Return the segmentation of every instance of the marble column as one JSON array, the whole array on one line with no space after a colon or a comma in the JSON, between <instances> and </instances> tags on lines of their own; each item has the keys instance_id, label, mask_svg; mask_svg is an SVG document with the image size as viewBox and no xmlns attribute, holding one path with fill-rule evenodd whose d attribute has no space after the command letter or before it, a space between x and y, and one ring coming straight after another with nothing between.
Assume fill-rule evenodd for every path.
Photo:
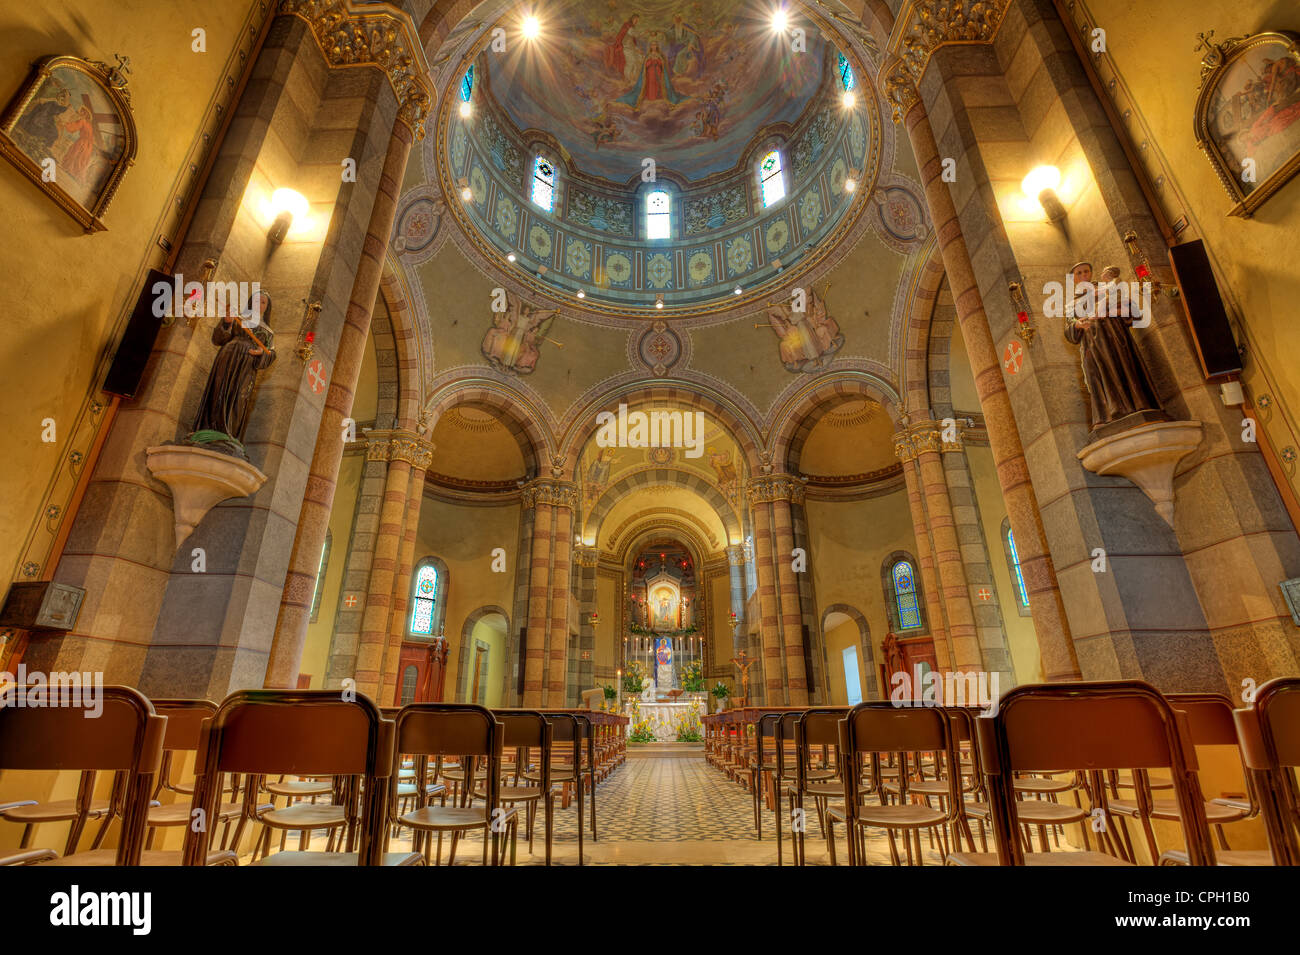
<instances>
[{"instance_id":1,"label":"marble column","mask_svg":"<svg viewBox=\"0 0 1300 955\"><path fill-rule=\"evenodd\" d=\"M894 435L896 454L901 462L914 532L916 556L918 563L929 631L935 647L939 669L954 670L953 651L948 632L931 544L931 532L922 494L915 451L905 432Z\"/></svg>"},{"instance_id":2,"label":"marble column","mask_svg":"<svg viewBox=\"0 0 1300 955\"><path fill-rule=\"evenodd\" d=\"M898 94L903 97L903 118L923 181L927 204L936 229L942 258L954 299L994 457L999 480L1026 581L1045 678L1050 681L1081 679L1079 666L1038 506L1034 497L1020 437L976 277L948 186L942 179L942 162L926 111L914 89L903 86Z\"/></svg>"},{"instance_id":3,"label":"marble column","mask_svg":"<svg viewBox=\"0 0 1300 955\"><path fill-rule=\"evenodd\" d=\"M383 266L385 250L392 231L400 185L404 177L414 135L407 121L394 124L353 284L321 418L269 659L265 682L267 687L286 687L295 685L305 640L318 561L332 509L343 448L343 422L350 415Z\"/></svg>"},{"instance_id":4,"label":"marble column","mask_svg":"<svg viewBox=\"0 0 1300 955\"><path fill-rule=\"evenodd\" d=\"M981 670L982 664L970 592L955 525L941 453L950 443L942 441L939 422L927 421L914 425L907 433L916 455L916 461L929 524L935 545L934 556L946 615L954 668L965 671Z\"/></svg>"},{"instance_id":5,"label":"marble column","mask_svg":"<svg viewBox=\"0 0 1300 955\"><path fill-rule=\"evenodd\" d=\"M772 562L773 545L771 508L761 485L751 482L748 490L754 529L754 558L757 577L760 619L759 637L762 650L761 663L765 705L778 705L786 701L776 575Z\"/></svg>"},{"instance_id":6,"label":"marble column","mask_svg":"<svg viewBox=\"0 0 1300 955\"><path fill-rule=\"evenodd\" d=\"M720 646L718 655L720 659L728 659L744 647L737 634L743 633L745 613L745 579L744 572L745 554L743 545L737 544L726 547L726 554L729 570L729 585L730 611L737 625L727 637L731 642L730 651L724 654Z\"/></svg>"},{"instance_id":7,"label":"marble column","mask_svg":"<svg viewBox=\"0 0 1300 955\"><path fill-rule=\"evenodd\" d=\"M433 447L419 435L411 432L400 432L401 437L394 440L390 454L390 469L396 460L408 464L408 483L405 493L405 510L392 589L392 598L387 624L387 643L384 655L380 700L396 700L401 649L407 635L407 613L410 601L415 548L419 524L425 478L432 459Z\"/></svg>"},{"instance_id":8,"label":"marble column","mask_svg":"<svg viewBox=\"0 0 1300 955\"><path fill-rule=\"evenodd\" d=\"M803 488L799 482L792 480L774 486L774 490L781 495L773 498L773 556L777 572L783 650L788 691L787 699L790 705L809 705L809 686L807 668L808 657L804 636L799 583L793 566L794 556L794 524L791 512L791 501L795 498L802 502Z\"/></svg>"},{"instance_id":9,"label":"marble column","mask_svg":"<svg viewBox=\"0 0 1300 955\"><path fill-rule=\"evenodd\" d=\"M600 551L595 546L577 545L574 549L574 561L578 569L578 583L577 594L579 617L579 630L577 684L579 691L593 688L595 684L594 665L596 634L592 616L597 610L597 592L596 575Z\"/></svg>"},{"instance_id":10,"label":"marble column","mask_svg":"<svg viewBox=\"0 0 1300 955\"><path fill-rule=\"evenodd\" d=\"M553 509L535 482L525 487L522 494L522 505L533 512L532 531L529 553L529 587L527 614L526 644L524 650L524 687L522 703L523 707L537 707L543 705L546 671L546 646L549 638L550 618L550 554L553 532Z\"/></svg>"},{"instance_id":11,"label":"marble column","mask_svg":"<svg viewBox=\"0 0 1300 955\"><path fill-rule=\"evenodd\" d=\"M371 441L368 437L361 445L365 460L349 544L324 684L328 688L342 688L344 679L355 679L357 655L373 556L386 479L387 465L386 455L371 459ZM348 594L358 598L350 607L347 602ZM356 453L355 446L346 453Z\"/></svg>"},{"instance_id":12,"label":"marble column","mask_svg":"<svg viewBox=\"0 0 1300 955\"><path fill-rule=\"evenodd\" d=\"M383 461L386 465L384 486L359 638L355 673L356 689L384 705L390 705L380 695L384 651L387 643L387 624L406 502L405 497L409 482L409 464L393 459L394 432L370 432L367 453L367 462Z\"/></svg>"},{"instance_id":13,"label":"marble column","mask_svg":"<svg viewBox=\"0 0 1300 955\"><path fill-rule=\"evenodd\" d=\"M553 520L550 579L550 628L547 648L544 705L564 708L569 702L567 690L568 679L569 613L572 584L573 519L579 496L577 485L567 482L549 481L545 492L550 497Z\"/></svg>"}]
</instances>

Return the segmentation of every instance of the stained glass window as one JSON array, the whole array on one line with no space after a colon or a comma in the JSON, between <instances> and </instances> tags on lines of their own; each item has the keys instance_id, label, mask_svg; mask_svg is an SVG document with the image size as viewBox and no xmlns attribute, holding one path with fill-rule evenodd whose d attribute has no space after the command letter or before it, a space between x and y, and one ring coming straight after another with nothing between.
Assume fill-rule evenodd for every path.
<instances>
[{"instance_id":1,"label":"stained glass window","mask_svg":"<svg viewBox=\"0 0 1300 955\"><path fill-rule=\"evenodd\" d=\"M553 164L543 156L539 155L535 158L532 185L531 196L534 203L549 212L553 211L555 195L555 170Z\"/></svg>"},{"instance_id":2,"label":"stained glass window","mask_svg":"<svg viewBox=\"0 0 1300 955\"><path fill-rule=\"evenodd\" d=\"M763 156L760 162L759 169L761 192L764 208L769 207L785 196L785 186L782 171L782 162L780 153L775 149Z\"/></svg>"},{"instance_id":3,"label":"stained glass window","mask_svg":"<svg viewBox=\"0 0 1300 955\"><path fill-rule=\"evenodd\" d=\"M418 569L414 581L410 627L410 633L428 635L433 633L433 622L437 596L437 571L433 566L425 564Z\"/></svg>"},{"instance_id":4,"label":"stained glass window","mask_svg":"<svg viewBox=\"0 0 1300 955\"><path fill-rule=\"evenodd\" d=\"M1017 589L1018 598L1022 607L1029 607L1029 600L1025 583L1012 532L1009 525L1006 530L1006 539L1011 565Z\"/></svg>"},{"instance_id":5,"label":"stained glass window","mask_svg":"<svg viewBox=\"0 0 1300 955\"><path fill-rule=\"evenodd\" d=\"M919 629L922 625L921 614L917 597L913 567L908 560L900 560L892 567L892 577L899 623L902 630Z\"/></svg>"},{"instance_id":6,"label":"stained glass window","mask_svg":"<svg viewBox=\"0 0 1300 955\"><path fill-rule=\"evenodd\" d=\"M662 191L655 191L648 194L646 208L646 234L648 239L665 239L671 236L671 206L669 193Z\"/></svg>"},{"instance_id":7,"label":"stained glass window","mask_svg":"<svg viewBox=\"0 0 1300 955\"><path fill-rule=\"evenodd\" d=\"M842 53L838 53L838 61L837 66L842 88L846 93L855 89L856 83L851 64L846 56Z\"/></svg>"},{"instance_id":8,"label":"stained glass window","mask_svg":"<svg viewBox=\"0 0 1300 955\"><path fill-rule=\"evenodd\" d=\"M472 63L467 69L462 79L460 86L460 96L463 102L469 102L471 98L474 81L474 67Z\"/></svg>"}]
</instances>

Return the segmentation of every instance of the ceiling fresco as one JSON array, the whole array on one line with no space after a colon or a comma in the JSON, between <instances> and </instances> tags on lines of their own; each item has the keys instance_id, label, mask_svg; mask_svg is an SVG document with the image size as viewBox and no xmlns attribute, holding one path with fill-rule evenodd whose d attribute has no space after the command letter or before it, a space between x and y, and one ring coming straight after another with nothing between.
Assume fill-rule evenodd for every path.
<instances>
[{"instance_id":1,"label":"ceiling fresco","mask_svg":"<svg viewBox=\"0 0 1300 955\"><path fill-rule=\"evenodd\" d=\"M694 181L735 167L755 131L775 122L794 123L817 90L823 71L823 43L817 31L808 30L806 49L798 52L770 27L771 6L754 0L710 0L690 3L677 0L564 0L546 5L546 29L536 43L511 45L502 53L486 51L479 58L489 88L520 130L535 129L556 134L580 170L621 184L641 172L643 156Z\"/></svg>"}]
</instances>

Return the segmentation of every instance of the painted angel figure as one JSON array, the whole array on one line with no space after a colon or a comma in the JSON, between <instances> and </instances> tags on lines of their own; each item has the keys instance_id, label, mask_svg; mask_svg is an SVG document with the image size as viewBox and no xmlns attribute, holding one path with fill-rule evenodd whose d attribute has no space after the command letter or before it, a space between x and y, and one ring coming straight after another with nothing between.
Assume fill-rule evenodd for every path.
<instances>
[{"instance_id":1,"label":"painted angel figure","mask_svg":"<svg viewBox=\"0 0 1300 955\"><path fill-rule=\"evenodd\" d=\"M843 345L845 340L836 321L828 315L823 298L810 289L807 294L805 310L796 312L791 303L779 302L768 306L768 320L780 342L780 356L784 367L789 371L797 373L815 371L825 367Z\"/></svg>"},{"instance_id":2,"label":"painted angel figure","mask_svg":"<svg viewBox=\"0 0 1300 955\"><path fill-rule=\"evenodd\" d=\"M481 352L491 365L501 371L519 374L532 374L540 354L540 346L559 311L536 309L507 291L505 311L493 312L492 323L481 344Z\"/></svg>"}]
</instances>

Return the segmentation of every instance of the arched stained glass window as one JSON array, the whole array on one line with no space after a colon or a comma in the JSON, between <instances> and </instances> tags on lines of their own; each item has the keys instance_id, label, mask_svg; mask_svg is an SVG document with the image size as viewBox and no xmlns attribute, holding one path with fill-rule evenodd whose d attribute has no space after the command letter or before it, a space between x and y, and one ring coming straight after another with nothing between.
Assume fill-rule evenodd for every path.
<instances>
[{"instance_id":1,"label":"arched stained glass window","mask_svg":"<svg viewBox=\"0 0 1300 955\"><path fill-rule=\"evenodd\" d=\"M532 202L549 212L553 211L555 196L555 167L548 159L539 154L535 158L531 191Z\"/></svg>"},{"instance_id":2,"label":"arched stained glass window","mask_svg":"<svg viewBox=\"0 0 1300 955\"><path fill-rule=\"evenodd\" d=\"M665 239L671 236L671 201L669 192L658 190L648 193L646 201L646 235L648 239Z\"/></svg>"},{"instance_id":3,"label":"arched stained glass window","mask_svg":"<svg viewBox=\"0 0 1300 955\"><path fill-rule=\"evenodd\" d=\"M1009 560L1013 574L1020 606L1025 608L1029 608L1029 598L1011 528L1007 526L1005 536L1009 556Z\"/></svg>"},{"instance_id":4,"label":"arched stained glass window","mask_svg":"<svg viewBox=\"0 0 1300 955\"><path fill-rule=\"evenodd\" d=\"M843 53L838 53L837 68L843 91L849 92L855 89L856 82L850 61Z\"/></svg>"},{"instance_id":5,"label":"arched stained glass window","mask_svg":"<svg viewBox=\"0 0 1300 955\"><path fill-rule=\"evenodd\" d=\"M432 635L433 631L434 614L437 598L438 579L436 567L426 563L417 570L413 585L412 606L409 629L412 634Z\"/></svg>"},{"instance_id":6,"label":"arched stained glass window","mask_svg":"<svg viewBox=\"0 0 1300 955\"><path fill-rule=\"evenodd\" d=\"M899 560L893 565L892 572L893 587L898 619L901 629L906 630L919 629L922 625L921 613L918 600L913 566L908 560Z\"/></svg>"},{"instance_id":7,"label":"arched stained glass window","mask_svg":"<svg viewBox=\"0 0 1300 955\"><path fill-rule=\"evenodd\" d=\"M786 195L781 154L778 150L771 150L761 158L759 166L759 174L762 200L764 208L769 207Z\"/></svg>"},{"instance_id":8,"label":"arched stained glass window","mask_svg":"<svg viewBox=\"0 0 1300 955\"><path fill-rule=\"evenodd\" d=\"M472 63L467 69L461 80L460 89L460 97L463 102L469 102L471 98L474 82L474 66Z\"/></svg>"}]
</instances>

